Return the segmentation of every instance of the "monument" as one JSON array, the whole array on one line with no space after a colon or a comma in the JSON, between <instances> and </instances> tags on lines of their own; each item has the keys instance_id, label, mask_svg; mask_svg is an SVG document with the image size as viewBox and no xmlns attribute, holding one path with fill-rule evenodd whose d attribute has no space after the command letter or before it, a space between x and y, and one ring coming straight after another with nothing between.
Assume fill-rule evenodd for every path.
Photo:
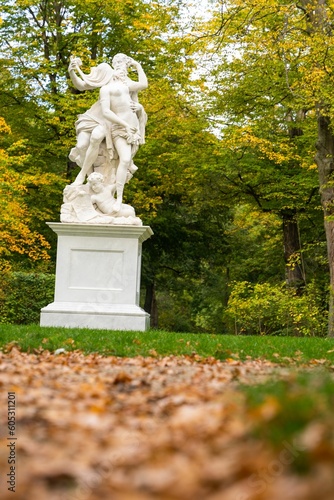
<instances>
[{"instance_id":1,"label":"monument","mask_svg":"<svg viewBox=\"0 0 334 500\"><path fill-rule=\"evenodd\" d=\"M81 59L74 57L70 59L69 72L72 83L79 91L100 89L98 101L87 111L78 117L76 124L76 144L68 156L80 167L80 171L73 183L65 187L59 222L48 222L49 227L58 235L55 294L54 301L41 310L40 325L121 330L146 330L149 326L149 315L139 306L142 243L153 234L149 226L144 226L131 206L123 203L123 193L125 184L130 181L137 169L133 159L140 145L145 142L145 129L147 116L143 107L138 100L138 92L148 87L147 78L140 64L124 54L117 54L112 61L112 67L106 62L93 67L88 75L81 71ZM127 72L131 66L137 73L137 80L131 80Z\"/></svg>"}]
</instances>

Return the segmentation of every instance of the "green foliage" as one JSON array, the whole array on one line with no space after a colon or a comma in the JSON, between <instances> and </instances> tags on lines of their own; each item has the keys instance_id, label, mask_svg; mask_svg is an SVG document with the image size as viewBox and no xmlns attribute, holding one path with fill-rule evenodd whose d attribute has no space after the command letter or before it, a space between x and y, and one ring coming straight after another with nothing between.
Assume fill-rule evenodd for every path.
<instances>
[{"instance_id":1,"label":"green foliage","mask_svg":"<svg viewBox=\"0 0 334 500\"><path fill-rule=\"evenodd\" d=\"M58 218L64 179L59 175L59 163L50 149L55 140L54 131L49 129L46 115L47 111L42 101L38 101L35 94L38 86L31 93L24 79L20 77L13 61L14 54L20 58L13 48L13 57L8 56L10 42L5 36L2 41L6 38L6 49L0 62L0 104L2 112L0 131L0 249L1 265L9 265L15 268L33 269L41 260L48 261L52 253L50 244L55 242L44 221ZM6 21L0 24L0 30L5 29Z\"/></svg>"},{"instance_id":2,"label":"green foliage","mask_svg":"<svg viewBox=\"0 0 334 500\"><path fill-rule=\"evenodd\" d=\"M34 266L36 262L49 260L50 245L45 234L45 220L50 218L52 211L52 201L55 195L61 188L61 180L53 174L38 171L24 141L14 142L11 131L4 119L0 117L0 132L7 133L0 138L0 262L1 266L15 265L18 261L25 264L29 263ZM44 203L47 198L48 204ZM2 149L3 145L7 149Z\"/></svg>"},{"instance_id":3,"label":"green foliage","mask_svg":"<svg viewBox=\"0 0 334 500\"><path fill-rule=\"evenodd\" d=\"M39 323L40 312L41 308L53 301L54 293L54 276L49 274L37 273L11 272L7 272L1 274L1 280L2 286L0 294L0 323L26 324Z\"/></svg>"},{"instance_id":4,"label":"green foliage","mask_svg":"<svg viewBox=\"0 0 334 500\"><path fill-rule=\"evenodd\" d=\"M283 223L286 276L290 286L297 282L316 280L318 286L328 279L328 268L320 266L310 258L303 261L304 267L302 277L291 268L291 263L296 256L300 259L301 247L311 249L318 241L323 247L326 239L320 219L322 202L325 215L330 214L333 196L332 182L333 126L331 122L334 108L332 67L333 63L333 10L328 2L303 0L300 4L275 0L259 0L256 4L251 0L233 0L224 5L223 16L221 1L212 2L214 13L206 27L206 35L211 35L215 64L211 65L210 77L215 84L208 88L209 111L216 116L215 127L221 134L222 142L220 156L225 158L224 176L227 184L239 199L252 203L264 211L274 212L286 222L287 215L295 212L298 223L299 237L294 238ZM327 231L328 258L332 259L332 231ZM255 283L267 280L252 277L246 279ZM207 49L207 43L203 42L204 53ZM319 195L319 179L321 187L321 201Z\"/></svg>"},{"instance_id":5,"label":"green foliage","mask_svg":"<svg viewBox=\"0 0 334 500\"><path fill-rule=\"evenodd\" d=\"M171 332L160 330L150 330L146 332L98 330L79 328L41 327L37 325L8 325L2 324L0 330L0 348L12 342L24 351L30 351L41 348L53 351L59 348L64 348L68 350L81 350L86 353L97 352L107 355L130 356L167 356L171 354L209 357L234 362L242 361L250 358L257 359L261 358L279 363L280 365L303 364L313 361L314 365L329 367L333 366L334 360L334 339L313 337L298 337L226 335L202 334Z\"/></svg>"},{"instance_id":6,"label":"green foliage","mask_svg":"<svg viewBox=\"0 0 334 500\"><path fill-rule=\"evenodd\" d=\"M259 283L253 284L245 281L234 284L230 295L227 308L225 312L226 316L235 327L235 333L265 335L270 334L312 336L323 335L325 330L324 313L317 298L317 291L313 285L308 285L302 295L298 295L296 290L283 284L277 285L266 283Z\"/></svg>"},{"instance_id":7,"label":"green foliage","mask_svg":"<svg viewBox=\"0 0 334 500\"><path fill-rule=\"evenodd\" d=\"M253 283L264 281L280 281L284 275L284 266L282 236L282 222L276 213L264 211L250 203L243 203L241 204L236 204L233 211L233 218L228 225L226 230L230 251L228 262L229 275L230 281L248 281Z\"/></svg>"},{"instance_id":8,"label":"green foliage","mask_svg":"<svg viewBox=\"0 0 334 500\"><path fill-rule=\"evenodd\" d=\"M195 331L195 326L191 320L191 303L192 299L188 294L185 286L182 291L178 290L177 292L164 290L157 294L157 298L159 315L159 324L164 329L168 331L183 332ZM172 310L174 314L170 314Z\"/></svg>"}]
</instances>

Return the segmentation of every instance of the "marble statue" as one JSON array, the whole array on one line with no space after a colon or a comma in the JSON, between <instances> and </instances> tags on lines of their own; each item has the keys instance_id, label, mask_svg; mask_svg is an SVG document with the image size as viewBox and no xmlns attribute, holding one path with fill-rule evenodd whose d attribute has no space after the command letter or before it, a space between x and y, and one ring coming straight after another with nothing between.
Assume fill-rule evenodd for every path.
<instances>
[{"instance_id":1,"label":"marble statue","mask_svg":"<svg viewBox=\"0 0 334 500\"><path fill-rule=\"evenodd\" d=\"M74 86L81 91L100 88L99 100L87 111L79 116L76 124L76 144L69 156L81 169L74 182L65 188L61 216L61 222L83 222L120 223L115 218L137 220L133 208L123 204L123 193L125 184L129 181L137 169L133 159L140 145L145 142L145 129L147 116L143 107L138 100L138 92L148 87L146 76L139 62L123 54L117 54L112 61L112 67L106 62L92 68L90 74L84 74L81 69L81 59L71 56L69 67L69 75ZM130 67L134 68L138 77L137 81L131 80L127 74ZM90 176L99 173L102 177ZM88 182L84 184L87 176Z\"/></svg>"},{"instance_id":2,"label":"marble statue","mask_svg":"<svg viewBox=\"0 0 334 500\"><path fill-rule=\"evenodd\" d=\"M74 223L74 222L87 223L116 224L141 226L142 222L140 218L136 217L133 207L122 203L120 207L115 214L114 206L118 201L113 197L116 189L116 184L111 185L104 182L104 178L102 174L97 172L93 172L88 176L87 183L82 185L74 184L68 185L64 190L64 202L61 207L61 222Z\"/></svg>"}]
</instances>

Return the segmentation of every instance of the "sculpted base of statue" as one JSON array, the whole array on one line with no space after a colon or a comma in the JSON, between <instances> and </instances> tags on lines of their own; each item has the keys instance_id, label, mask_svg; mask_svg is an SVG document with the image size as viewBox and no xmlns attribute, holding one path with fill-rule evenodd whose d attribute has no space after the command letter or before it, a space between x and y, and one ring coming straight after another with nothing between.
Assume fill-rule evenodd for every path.
<instances>
[{"instance_id":1,"label":"sculpted base of statue","mask_svg":"<svg viewBox=\"0 0 334 500\"><path fill-rule=\"evenodd\" d=\"M64 202L61 207L61 214L60 218L61 222L70 223L83 223L127 225L131 225L142 226L142 220L136 216L134 208L128 205L122 203L120 207L115 210L115 206L118 201L113 197L116 190L116 185L105 184L103 175L97 172L94 172L89 175L87 184L81 185L68 185L64 190Z\"/></svg>"}]
</instances>

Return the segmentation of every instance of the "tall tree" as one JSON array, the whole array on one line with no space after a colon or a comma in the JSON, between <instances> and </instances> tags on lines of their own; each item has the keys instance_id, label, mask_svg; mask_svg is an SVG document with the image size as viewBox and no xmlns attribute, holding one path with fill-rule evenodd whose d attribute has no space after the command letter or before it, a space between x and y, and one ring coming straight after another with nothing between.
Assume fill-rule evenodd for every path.
<instances>
[{"instance_id":1,"label":"tall tree","mask_svg":"<svg viewBox=\"0 0 334 500\"><path fill-rule=\"evenodd\" d=\"M333 13L330 3L323 0L302 0L298 2L274 0L244 0L214 2L216 11L211 24L211 35L218 43L216 58L223 62L212 71L219 85L216 92L220 102L224 101L220 112L225 123L232 123L236 128L251 127L253 136L258 141L266 139L276 148L276 152L285 155L287 142L297 146L298 163L306 178L311 173L304 168L312 169L312 157L316 160L320 185L321 201L324 213L330 272L330 288L329 335L334 336L333 294L334 286L334 250L333 211L334 191L332 180L334 164L333 160L334 146L332 125L334 106L332 69L334 61L332 29ZM315 191L311 184L307 192L301 193L299 180L290 175L296 168L296 161L292 164L285 160L275 163L287 166L281 178L294 185L302 195L305 205ZM295 227L292 231L294 215L291 211L294 207L290 205L290 213L284 212L286 236L291 233L292 239L296 237ZM275 121L278 126L272 138L268 134L268 130ZM262 127L257 126L262 122Z\"/></svg>"}]
</instances>

